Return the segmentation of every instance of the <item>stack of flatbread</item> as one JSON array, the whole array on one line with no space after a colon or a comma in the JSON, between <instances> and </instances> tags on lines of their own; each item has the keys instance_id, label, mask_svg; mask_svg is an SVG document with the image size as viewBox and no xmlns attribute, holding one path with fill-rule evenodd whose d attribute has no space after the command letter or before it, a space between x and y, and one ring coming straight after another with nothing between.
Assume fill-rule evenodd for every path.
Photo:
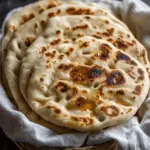
<instances>
[{"instance_id":1,"label":"stack of flatbread","mask_svg":"<svg viewBox=\"0 0 150 150\"><path fill-rule=\"evenodd\" d=\"M47 127L59 133L72 132L74 129L80 131L99 131L108 127L125 122L135 114L147 96L149 87L149 62L147 56L147 52L143 45L140 44L125 24L121 21L109 10L103 6L92 3L85 3L77 1L68 1L42 0L24 7L11 15L5 25L4 32L4 36L2 45L3 53L3 82L8 94L14 101L18 109L32 121Z\"/></svg>"}]
</instances>

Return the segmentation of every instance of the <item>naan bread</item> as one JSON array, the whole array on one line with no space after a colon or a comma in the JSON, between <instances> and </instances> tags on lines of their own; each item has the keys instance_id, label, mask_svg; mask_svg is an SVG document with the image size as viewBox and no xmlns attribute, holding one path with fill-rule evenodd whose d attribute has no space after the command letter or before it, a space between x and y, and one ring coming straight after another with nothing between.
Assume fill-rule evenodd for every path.
<instances>
[{"instance_id":1,"label":"naan bread","mask_svg":"<svg viewBox=\"0 0 150 150\"><path fill-rule=\"evenodd\" d=\"M25 39L26 38L27 40L28 44L29 42L33 42L33 38L35 41L35 37L41 33L44 28L45 24L46 26L47 19L58 15L80 15L84 14L91 15L94 13L97 15L107 15L108 12L103 11L103 9L99 7L95 9L96 5L93 3L89 3L85 4L81 2L71 1L70 0L67 4L60 2L54 1L48 2L44 2L40 4L38 3L36 3L32 5L27 6L22 10L12 15L7 23L5 28L7 29L6 35L4 36L3 43L3 57L4 59L8 49L6 46L11 45L10 47L13 45L11 44L5 45L10 42L9 41L14 33L19 37L20 35L17 35L18 33L15 32L20 32L21 36L20 39L21 41L18 42L18 46L20 46L22 41L23 43ZM122 24L122 23L109 12L109 17L116 22ZM39 12L39 5L43 8L48 8L48 10L46 9L45 11L41 12ZM6 78L5 83L5 84L8 90L9 88L9 87ZM28 17L34 12L33 18L29 18ZM26 21L23 21L23 17L24 18L28 18ZM13 39L17 37L14 34L14 37L12 39L13 42ZM39 15L37 15L37 12L42 13ZM57 7L58 5L62 5L61 7ZM12 27L16 29L12 31ZM77 8L74 10L72 10L72 8ZM27 39L26 37L31 37L29 38L31 39ZM24 45L22 49L23 51L24 47ZM5 80L5 76L4 74L4 78ZM75 4L77 5L72 5ZM27 12L28 9L28 14ZM31 35L33 36L28 36ZM34 10L35 8L35 12Z\"/></svg>"},{"instance_id":2,"label":"naan bread","mask_svg":"<svg viewBox=\"0 0 150 150\"><path fill-rule=\"evenodd\" d=\"M27 93L27 102L33 110L46 120L58 125L82 131L86 131L99 130L125 121L135 114L145 99L148 92L149 83L148 80L148 75L145 69L137 60L114 47L113 45L103 40L85 36L86 37L80 38L69 44L64 45L64 41L60 39L59 45L56 43L51 45L47 50L43 52L41 57L37 50L37 55L29 54L29 60L33 57L37 57L37 61L33 64L32 72L29 79ZM47 41L53 42L51 38Z\"/></svg>"},{"instance_id":3,"label":"naan bread","mask_svg":"<svg viewBox=\"0 0 150 150\"><path fill-rule=\"evenodd\" d=\"M99 8L91 7L85 4L84 4L79 3L75 5L69 4L64 4L63 6L52 8L42 13L41 16L38 16L34 18L26 23L21 25L15 33L13 33L14 35L10 42L7 46L6 52L6 57L4 66L5 70L5 75L12 94L14 98L19 110L23 112L29 119L37 123L38 122L39 123L39 116L38 116L29 108L20 92L20 90L18 78L20 70L19 70L22 58L24 55L25 51L33 41L33 39L42 33L43 29L45 29L46 21L48 18L55 17L52 15L53 16L49 15L55 13L58 15L80 15L84 14L91 15L94 13L105 15L107 15L107 13L101 9ZM33 30L33 27L35 30L35 24L38 23L42 27L38 26L37 31ZM119 22L119 20L114 17L114 16L110 14L110 15L114 21ZM66 132L66 130L62 129L57 130L58 126L55 131L62 132ZM23 90L27 87L21 86L22 92L22 93L26 92ZM41 123L45 121L41 120L40 119L40 123L43 125L48 123ZM72 10L75 6L76 10L77 11ZM49 125L51 129L55 128L50 126L52 125ZM27 79L25 83L28 82ZM7 84L5 81L5 86ZM9 90L8 86L6 86L7 88ZM71 132L69 131L67 130L67 132ZM57 12L61 11L60 12L60 13ZM34 38L31 37L35 36L34 37ZM19 41L16 40L20 39L19 40ZM34 35L32 36L29 35Z\"/></svg>"},{"instance_id":4,"label":"naan bread","mask_svg":"<svg viewBox=\"0 0 150 150\"><path fill-rule=\"evenodd\" d=\"M13 35L20 27L32 19L39 14L40 14L46 10L62 4L62 2L54 0L43 0L36 2L19 9L18 11L14 10L12 14L7 17L8 20L6 22L4 28L4 37L2 42L2 46L3 54L2 52L3 58L3 62L4 62L5 56L7 52L7 46ZM13 97L10 89L6 78L4 72L3 75L3 81L5 85L5 89L6 88L8 93L11 98Z\"/></svg>"},{"instance_id":5,"label":"naan bread","mask_svg":"<svg viewBox=\"0 0 150 150\"><path fill-rule=\"evenodd\" d=\"M45 10L50 9L58 5L62 4L63 3L53 0L44 0L39 2L34 3L31 5L26 6L18 11L14 13L10 16L8 21L6 22L4 31L5 33L2 44L3 56L3 64L5 61L5 56L7 52L7 45L11 39L14 33L23 25L32 19L37 15L45 11ZM14 98L18 108L21 111L32 121L36 123L40 124L51 129L56 132L61 133L72 132L72 130L68 130L68 129L57 126L47 122L44 120L30 109L30 107L28 106L20 93L19 85L16 83L18 83L18 79L16 75L14 73L10 72L10 78L12 78L12 82L9 83L9 85L8 85L8 81L6 78L5 72L3 70L3 82L8 93L10 98ZM16 67L15 60L11 62L13 63L15 68ZM15 92L15 93L12 94L12 88Z\"/></svg>"},{"instance_id":6,"label":"naan bread","mask_svg":"<svg viewBox=\"0 0 150 150\"><path fill-rule=\"evenodd\" d=\"M125 24L112 15L111 11L100 7L93 3L88 4L80 2L79 3L75 2L68 3L53 1L52 2L51 8L45 9L50 3L40 1L43 3L44 8L43 12L39 13L37 7L36 3L30 6L25 7L21 12L15 15L8 21L7 25L13 23L13 17L16 22L17 29L8 31L3 41L3 51L5 55L3 55L4 63L4 68L7 81L13 97L14 98L19 109L21 111L33 121L45 125L54 130L60 132L70 132L70 130L53 125L39 118L38 114L46 120L57 125L84 131L87 130L99 130L104 128L124 121L133 116L147 95L149 83L148 75L146 71L149 67L149 62L147 58L147 53L145 49L134 37ZM105 121L99 121L96 115L90 118L85 121L84 117L88 117L85 114L89 115L90 107L85 110L80 110L78 115L78 106L76 109L76 99L73 99L74 106L72 104L72 99L69 104L69 108L73 106L73 109L66 108L64 103L59 107L59 100L56 104L56 113L59 108L62 112L58 118L55 114L55 108L49 111L47 108L47 103L56 102L60 95L57 91L54 91L51 97L43 94L45 94L46 87L38 85L42 82L44 82L43 78L37 84L33 85L40 74L39 70L44 73L51 65L45 64L46 57L44 53L53 51L55 48L57 59L55 60L58 64L53 66L49 77L53 77L47 80L46 86L49 86L50 90L46 90L52 92L55 86L50 84L49 81L61 80L53 75L53 72L57 71L56 66L62 62L66 65L70 62L77 67L81 68L79 75L82 75L82 70L86 69L89 70L95 65L101 68L110 68L105 72L109 73L112 70L123 71L123 77L126 79L131 78L131 83L126 82L121 87L117 85L117 88L127 90L131 89L134 91L137 85L141 89L139 95L131 93L130 90L128 95L124 94L119 102L114 98L119 95L111 94L114 96L108 98L102 97L104 102L106 98L105 106L109 100L113 101L110 105L116 106L118 111L122 110L123 114L119 114L113 118L107 114L103 115L102 111L97 115L105 116ZM97 64L97 61L91 62L92 55L98 53L91 47L94 51L90 54L86 53L78 57L76 56L72 57L72 53L76 55L80 54L77 45L82 41L86 40L91 43L94 41L96 42L95 48L99 45L108 44L113 50L115 54L119 51L124 51L121 57L123 60L129 57L132 63L126 68L131 71L130 65L136 73L127 73L125 68L118 68L117 65L115 69L111 66L107 66L109 61L113 61L113 52L110 53L111 57L103 64ZM23 23L17 18L21 18L22 14L26 12L27 8L31 11L35 13L34 17L29 18ZM75 87L82 94L82 90L87 90L84 84L79 85L70 80L71 81L67 81L68 86ZM91 88L94 83L90 82L90 86L87 91L90 93L85 92L86 100L93 90ZM68 72L65 75L61 69L59 72L61 78L70 72ZM84 121L88 123L92 119L93 124L89 125L83 124ZM95 108L94 111L102 105L94 103ZM69 123L73 116L78 118L71 122L71 128ZM122 103L126 98L130 98L125 101L125 106L117 103ZM142 74L139 82L137 84L136 79L140 78L138 74ZM78 125L75 125L75 120L79 122ZM130 113L127 113L127 109L131 109ZM39 72L36 77L34 72ZM67 82L65 77L62 82ZM60 98L60 101L64 102L65 100ZM58 57L63 58L60 62ZM74 48L75 50L70 49L70 46ZM32 7L36 9L36 11L32 10ZM91 103L84 107L89 107ZM90 59L85 56L91 56ZM71 93L74 92L71 87ZM67 113L66 117L62 116ZM133 64L137 62L137 66ZM137 71L139 67L141 71ZM64 51L69 49L71 51ZM107 75L103 77L106 79ZM92 108L93 106L93 99L92 101ZM113 109L115 107L109 107ZM31 108L35 111L34 113ZM49 62L51 63L51 58ZM132 103L132 98L134 99Z\"/></svg>"},{"instance_id":7,"label":"naan bread","mask_svg":"<svg viewBox=\"0 0 150 150\"><path fill-rule=\"evenodd\" d=\"M71 16L57 17L51 18L48 22L47 26L43 34L44 38L47 37L52 37L57 40L57 39L61 38L67 42L69 43L73 41L77 38L87 35L94 37L103 39L108 41L115 45L117 47L118 47L122 50L128 53L143 63L144 66L148 65L148 61L146 52L144 48L139 42L135 40L134 36L129 32L131 31L123 31L124 27L121 25L113 21L109 20L109 24L105 23L107 22L106 17L102 16L87 16L84 15L80 16ZM24 58L23 61L21 68L20 75L20 88L22 93L25 98L27 98L26 94L28 79L30 75L32 65L37 58L30 58L26 61ZM28 51L31 51L35 56L34 52L36 52L38 48L41 51L45 49L42 47L47 47L41 43L39 39L38 41L35 41L35 42ZM26 30L23 31L24 28L22 28L22 31L19 31L17 43L19 39L23 39L22 33L26 34ZM124 42L125 43L127 43L126 48L123 44L121 45L116 45L118 41L118 39ZM142 49L145 54L146 55L144 57L140 57ZM120 37L120 32L121 32L124 39ZM63 24L61 22L60 24L60 19L62 20ZM127 36L130 36L130 39L127 38ZM95 29L95 24L97 24L97 25ZM24 63L24 60L27 62Z\"/></svg>"}]
</instances>

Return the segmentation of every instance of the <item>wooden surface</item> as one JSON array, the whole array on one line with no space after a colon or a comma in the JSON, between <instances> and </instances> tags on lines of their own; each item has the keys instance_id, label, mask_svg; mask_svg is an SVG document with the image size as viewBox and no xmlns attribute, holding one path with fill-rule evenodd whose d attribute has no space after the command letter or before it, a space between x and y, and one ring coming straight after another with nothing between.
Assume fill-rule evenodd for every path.
<instances>
[{"instance_id":1,"label":"wooden surface","mask_svg":"<svg viewBox=\"0 0 150 150\"><path fill-rule=\"evenodd\" d=\"M95 146L91 146L79 148L53 148L47 147L43 148L39 148L29 145L21 143L16 143L16 144L19 148L21 150L118 150L118 146L117 142L113 141L108 141L110 142L103 143L100 145Z\"/></svg>"}]
</instances>

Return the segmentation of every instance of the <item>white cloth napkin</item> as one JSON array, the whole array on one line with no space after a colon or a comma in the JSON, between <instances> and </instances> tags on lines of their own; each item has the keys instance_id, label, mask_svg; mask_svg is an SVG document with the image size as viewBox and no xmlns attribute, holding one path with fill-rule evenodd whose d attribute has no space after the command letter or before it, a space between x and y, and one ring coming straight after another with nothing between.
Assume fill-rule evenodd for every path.
<instances>
[{"instance_id":1,"label":"white cloth napkin","mask_svg":"<svg viewBox=\"0 0 150 150\"><path fill-rule=\"evenodd\" d=\"M75 133L59 135L48 129L32 122L27 119L21 112L17 111L15 107L11 102L7 96L1 84L0 85L0 126L8 137L15 141L20 141L29 143L33 144L37 146L63 147L78 147L88 145L95 145L100 144L107 141L111 139L118 141L119 145L119 150L150 150L150 95L144 103L140 110L141 121L140 123L138 117L134 117L127 122L125 124L110 128L104 131L99 132L95 133L78 133L80 132ZM121 2L116 0L92 0L99 3L103 3L113 10L117 15L121 16L122 20L128 24L129 28L133 31L135 35L145 46L150 53L150 8L141 1L139 0L125 0Z\"/></svg>"}]
</instances>

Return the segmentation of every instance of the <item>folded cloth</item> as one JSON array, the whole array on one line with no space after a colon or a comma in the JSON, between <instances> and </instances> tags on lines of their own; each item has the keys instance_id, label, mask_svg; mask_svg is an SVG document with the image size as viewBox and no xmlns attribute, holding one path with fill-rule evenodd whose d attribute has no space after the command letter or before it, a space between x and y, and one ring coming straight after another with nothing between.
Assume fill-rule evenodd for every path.
<instances>
[{"instance_id":1,"label":"folded cloth","mask_svg":"<svg viewBox=\"0 0 150 150\"><path fill-rule=\"evenodd\" d=\"M103 131L92 133L86 132L82 133L82 132L71 133L59 135L52 131L40 125L34 123L30 121L20 112L16 108L11 102L7 96L4 89L0 83L0 126L8 137L14 141L18 141L30 143L37 146L62 147L77 147L101 144L102 143L112 139L116 140L118 142L120 150L150 150L150 129L149 131L150 123L150 94L144 103L139 112L141 118L140 122L138 117L134 117L124 124L109 128ZM122 20L126 23L133 32L138 39L143 43L150 53L150 8L140 0L125 0L121 1L113 0L92 0L99 4L103 3L113 10L116 14L120 16Z\"/></svg>"}]
</instances>

